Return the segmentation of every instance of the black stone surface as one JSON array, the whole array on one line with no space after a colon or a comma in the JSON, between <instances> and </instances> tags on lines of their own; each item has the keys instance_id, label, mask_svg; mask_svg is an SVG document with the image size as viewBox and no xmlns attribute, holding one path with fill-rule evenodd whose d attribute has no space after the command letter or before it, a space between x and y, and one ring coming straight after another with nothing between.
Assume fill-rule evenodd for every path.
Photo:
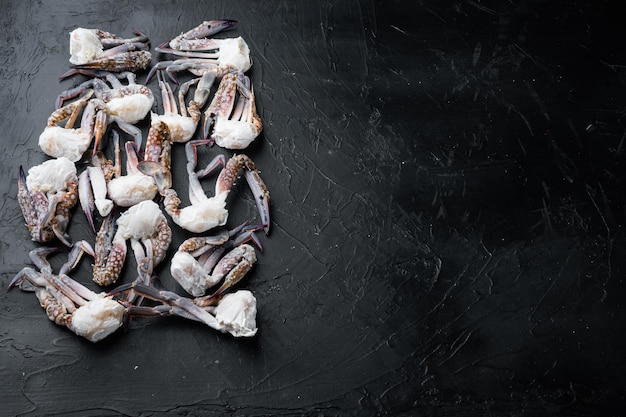
<instances>
[{"instance_id":1,"label":"black stone surface","mask_svg":"<svg viewBox=\"0 0 626 417\"><path fill-rule=\"evenodd\" d=\"M624 231L626 67L622 6L611 1L214 1L69 1L59 2L3 1L0 16L0 172L4 180L0 186L0 415L103 415L361 416L617 416L625 398L624 273L626 254ZM33 294L5 288L16 273L30 263L28 252L39 245L31 241L16 199L18 166L31 167L47 159L37 144L58 93L83 81L82 75L60 82L57 78L69 68L69 32L77 27L98 28L130 37L134 27L149 35L153 47L202 22L213 18L234 18L240 24L225 35L242 35L250 46L254 63L250 73L265 131L246 152L258 164L272 197L272 229L256 266L238 288L248 288L257 296L259 333L253 339L239 340L193 322L175 318L141 319L96 345L49 321ZM252 194L240 183L229 199L230 227L256 217ZM167 261L157 269L162 287L183 293L170 276L167 262L187 234L174 226L174 238ZM73 239L95 240L81 211L75 210L69 232ZM174 187L187 194L183 148L174 148ZM72 277L93 289L90 260L84 260ZM204 162L217 153L232 154L214 147L201 153ZM131 256L121 282L133 279ZM63 250L51 260L58 269L67 253ZM147 133L148 119L139 125Z\"/></svg>"}]
</instances>

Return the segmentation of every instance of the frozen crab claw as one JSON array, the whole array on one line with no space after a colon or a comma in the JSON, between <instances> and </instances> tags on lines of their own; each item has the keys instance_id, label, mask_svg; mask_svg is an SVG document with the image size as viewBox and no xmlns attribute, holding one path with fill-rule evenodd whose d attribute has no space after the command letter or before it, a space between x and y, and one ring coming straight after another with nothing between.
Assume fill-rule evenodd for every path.
<instances>
[{"instance_id":1,"label":"frozen crab claw","mask_svg":"<svg viewBox=\"0 0 626 417\"><path fill-rule=\"evenodd\" d=\"M196 146L209 143L203 140L187 142L186 147L187 161L187 171L189 179L189 198L191 205L180 209L181 201L174 189L166 189L164 195L164 203L165 209L175 223L184 229L196 233L201 233L225 224L228 218L228 212L226 208L226 199L240 172L243 168L246 180L253 193L265 234L269 233L270 222L269 211L269 192L261 178L258 170L250 158L244 154L234 155L227 163L224 156L220 155L213 159L204 170L198 173L195 170L197 162ZM219 167L223 166L216 183L214 196L208 198L204 192L200 179Z\"/></svg>"},{"instance_id":2,"label":"frozen crab claw","mask_svg":"<svg viewBox=\"0 0 626 417\"><path fill-rule=\"evenodd\" d=\"M116 295L126 291L132 291L144 297L160 303L161 304L151 308L147 307L133 307L142 310L145 316L151 315L156 316L177 316L202 323L223 333L229 333L235 337L252 337L258 332L256 320L257 308L256 299L250 291L242 290L209 299L189 299L170 291L160 290L142 283L135 282L129 284L125 284L113 290L109 294Z\"/></svg>"},{"instance_id":3,"label":"frozen crab claw","mask_svg":"<svg viewBox=\"0 0 626 417\"><path fill-rule=\"evenodd\" d=\"M126 175L119 175L120 170L115 170L118 174L108 182L107 187L108 196L117 206L124 207L131 207L143 201L154 199L157 193L157 186L153 178L140 172L138 168L139 160L134 142L126 142L125 146L126 156ZM115 159L117 167L121 164L119 145L115 147L116 151Z\"/></svg>"},{"instance_id":4,"label":"frozen crab claw","mask_svg":"<svg viewBox=\"0 0 626 417\"><path fill-rule=\"evenodd\" d=\"M181 85L179 91L179 104L178 107L172 89L160 72L158 73L159 85L161 90L164 112L162 115L151 113L151 124L156 125L162 122L168 126L170 133L172 142L185 142L189 141L195 132L201 116L201 109L206 102L213 80L202 77L191 80ZM190 87L195 84L196 86L196 92L193 100L190 100L188 106L185 102L185 97L189 91Z\"/></svg>"},{"instance_id":5,"label":"frozen crab claw","mask_svg":"<svg viewBox=\"0 0 626 417\"><path fill-rule=\"evenodd\" d=\"M96 238L95 253L95 262L93 266L93 281L102 286L107 286L116 282L121 272L125 262L127 250L126 241L130 241L141 277L150 276L157 265L164 259L172 238L171 230L165 217L156 203L148 200L133 206L123 213L115 222L111 215L104 220Z\"/></svg>"},{"instance_id":6,"label":"frozen crab claw","mask_svg":"<svg viewBox=\"0 0 626 417\"><path fill-rule=\"evenodd\" d=\"M71 245L69 236L65 233L71 214L71 210L78 201L78 180L74 163L66 158L61 158L49 160L28 170L28 175L25 174L23 169L20 165L18 183L18 201L31 236L33 240L41 243L51 241L55 236L66 245Z\"/></svg>"},{"instance_id":7,"label":"frozen crab claw","mask_svg":"<svg viewBox=\"0 0 626 417\"><path fill-rule=\"evenodd\" d=\"M151 90L147 86L137 83L135 74L128 71L117 74L104 71L82 71L77 71L92 78L77 86L61 93L56 99L56 108L60 108L65 101L84 93L89 90L93 90L95 96L106 104L108 117L115 117L118 124L128 124L132 125L144 119L154 104L154 97ZM120 80L126 78L128 84L123 84Z\"/></svg>"},{"instance_id":8,"label":"frozen crab claw","mask_svg":"<svg viewBox=\"0 0 626 417\"><path fill-rule=\"evenodd\" d=\"M197 27L154 49L158 52L171 54L182 58L170 61L162 61L152 67L147 77L147 82L154 77L155 72L165 70L173 81L176 82L175 73L183 71L188 71L197 76L202 76L209 73L218 78L230 72L237 71L247 71L252 65L249 46L241 37L224 39L210 39L206 37L234 26L237 22L233 20L215 20L204 22Z\"/></svg>"},{"instance_id":9,"label":"frozen crab claw","mask_svg":"<svg viewBox=\"0 0 626 417\"><path fill-rule=\"evenodd\" d=\"M91 228L94 233L96 233L93 216L96 208L101 217L106 217L110 213L114 206L114 202L108 198L108 184L114 176L117 177L121 176L121 168L119 162L119 134L114 130L112 130L116 159L115 164L106 158L102 152L98 152L90 158L90 163L78 177L78 183L79 199L82 209L86 216Z\"/></svg>"},{"instance_id":10,"label":"frozen crab claw","mask_svg":"<svg viewBox=\"0 0 626 417\"><path fill-rule=\"evenodd\" d=\"M223 77L212 101L205 113L204 132L205 139L209 136L219 146L229 149L244 149L262 132L262 122L256 111L254 92L249 78L241 72L228 74ZM213 129L210 134L211 125Z\"/></svg>"},{"instance_id":11,"label":"frozen crab claw","mask_svg":"<svg viewBox=\"0 0 626 417\"><path fill-rule=\"evenodd\" d=\"M54 111L48 119L47 125L39 138L39 145L45 154L55 158L66 157L73 162L78 161L89 147L94 137L96 138L96 143L99 143L106 129L107 123L106 108L103 101L90 98L92 94L90 92L80 99ZM73 128L75 122L84 107L80 128ZM65 126L60 125L65 120Z\"/></svg>"},{"instance_id":12,"label":"frozen crab claw","mask_svg":"<svg viewBox=\"0 0 626 417\"><path fill-rule=\"evenodd\" d=\"M195 28L181 34L168 42L166 42L156 49L158 52L178 53L186 51L205 51L219 48L214 40L207 37L231 28L235 26L238 22L231 19L218 19L203 22ZM165 47L169 45L170 50Z\"/></svg>"},{"instance_id":13,"label":"frozen crab claw","mask_svg":"<svg viewBox=\"0 0 626 417\"><path fill-rule=\"evenodd\" d=\"M171 167L171 152L172 142L169 127L165 122L161 121L151 125L146 142L144 153L144 160L137 163L137 169L142 173L153 178L157 188L161 194L165 193L165 190L170 188L172 184Z\"/></svg>"},{"instance_id":14,"label":"frozen crab claw","mask_svg":"<svg viewBox=\"0 0 626 417\"><path fill-rule=\"evenodd\" d=\"M122 175L119 136L116 131L112 130L115 153L115 163L107 159L100 153L96 156L91 158L91 164L79 177L79 191L81 206L94 232L95 232L93 216L94 212L94 207L98 209L98 213L103 217L107 216L114 206L123 207L130 207L143 201L155 199L158 189L153 178L140 172L137 167L139 160L134 143L125 142L126 160L126 175Z\"/></svg>"},{"instance_id":15,"label":"frozen crab claw","mask_svg":"<svg viewBox=\"0 0 626 417\"><path fill-rule=\"evenodd\" d=\"M151 61L151 55L149 51L149 39L143 34L135 30L136 38L122 39L117 35L97 29L78 28L70 32L70 59L71 67L75 69L96 69L117 72L142 70L147 68ZM60 77L64 78L74 75L76 71L72 70Z\"/></svg>"},{"instance_id":16,"label":"frozen crab claw","mask_svg":"<svg viewBox=\"0 0 626 417\"><path fill-rule=\"evenodd\" d=\"M240 280L252 267L256 261L256 255L253 247L244 243L251 240L261 249L261 244L254 233L255 227L246 227L242 225L230 231L224 231L215 235L189 238L181 244L172 259L170 269L173 278L189 293L195 297L203 296L208 289L215 286L223 280L223 284L214 292L213 296L220 294ZM230 251L224 256L226 251Z\"/></svg>"}]
</instances>

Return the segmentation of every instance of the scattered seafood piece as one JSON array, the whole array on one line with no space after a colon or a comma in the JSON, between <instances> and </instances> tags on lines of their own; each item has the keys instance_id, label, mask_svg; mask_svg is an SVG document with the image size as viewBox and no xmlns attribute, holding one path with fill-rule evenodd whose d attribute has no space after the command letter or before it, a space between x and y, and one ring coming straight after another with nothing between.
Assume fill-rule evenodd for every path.
<instances>
[{"instance_id":1,"label":"scattered seafood piece","mask_svg":"<svg viewBox=\"0 0 626 417\"><path fill-rule=\"evenodd\" d=\"M181 202L175 190L170 188L165 191L164 207L166 211L177 225L191 232L201 233L225 224L229 215L226 209L226 202L229 192L239 175L240 170L244 169L244 176L254 195L256 204L260 214L261 222L266 234L269 233L270 222L269 211L269 193L261 178L258 170L250 158L242 154L236 155L226 162L225 157L220 155L213 159L205 169L199 173L195 172L197 161L196 146L209 143L201 140L186 143L187 165L187 170L189 178L189 199L192 205L179 209ZM216 182L215 195L209 198L205 194L199 179L207 175L219 166L223 166Z\"/></svg>"},{"instance_id":2,"label":"scattered seafood piece","mask_svg":"<svg viewBox=\"0 0 626 417\"><path fill-rule=\"evenodd\" d=\"M55 104L56 108L60 108L66 100L80 95L89 90L93 90L95 97L101 100L105 103L108 115L117 117L119 121L130 124L135 124L144 119L154 104L154 97L151 90L146 86L141 84L137 84L135 74L131 72L127 71L117 74L104 71L79 71L83 74L93 77L93 78L71 89L64 91L58 96ZM128 84L124 85L119 79L127 78Z\"/></svg>"},{"instance_id":3,"label":"scattered seafood piece","mask_svg":"<svg viewBox=\"0 0 626 417\"><path fill-rule=\"evenodd\" d=\"M152 125L157 125L162 122L168 126L170 133L171 141L180 143L189 141L195 132L201 115L200 110L206 103L213 80L209 80L209 85L206 84L207 80L204 78L197 78L187 82L180 86L179 93L179 106L177 106L173 92L169 84L159 71L158 75L164 110L162 115L151 113L151 121ZM185 97L188 92L190 87L195 84L196 86L196 91L194 95L194 99L190 101L188 105L185 104Z\"/></svg>"},{"instance_id":4,"label":"scattered seafood piece","mask_svg":"<svg viewBox=\"0 0 626 417\"><path fill-rule=\"evenodd\" d=\"M8 289L18 286L25 291L34 291L49 319L58 325L64 326L76 334L83 337L92 342L98 342L113 333L123 325L126 308L119 303L103 293L97 294L66 275L72 269L76 266L85 251L89 252L92 248L85 242L78 242L73 247L68 257L68 261L61 269L58 275L53 274L46 256L56 250L55 248L40 247L30 252L31 261L38 267L39 271L29 267L23 268L10 282Z\"/></svg>"},{"instance_id":5,"label":"scattered seafood piece","mask_svg":"<svg viewBox=\"0 0 626 417\"><path fill-rule=\"evenodd\" d=\"M147 68L151 61L151 55L149 51L149 40L147 36L135 30L136 38L122 39L117 35L97 29L78 28L70 32L70 61L72 69L88 69L103 70L115 72L143 70ZM71 70L61 76L61 79L74 75L77 71Z\"/></svg>"},{"instance_id":6,"label":"scattered seafood piece","mask_svg":"<svg viewBox=\"0 0 626 417\"><path fill-rule=\"evenodd\" d=\"M235 71L247 71L252 65L249 46L241 37L224 39L211 39L205 38L232 27L238 22L231 20L213 20L204 22L197 27L155 48L157 52L165 53L183 57L172 61L162 61L153 66L148 74L146 84L153 78L156 71L165 70L173 81L176 82L175 73L187 70L198 77L210 73L214 77L219 78L228 73Z\"/></svg>"},{"instance_id":7,"label":"scattered seafood piece","mask_svg":"<svg viewBox=\"0 0 626 417\"><path fill-rule=\"evenodd\" d=\"M171 297L161 299L163 305L155 307L137 306L113 299L114 293L96 293L66 275L77 266L84 252L93 255L93 250L87 242L81 241L72 247L66 263L62 266L58 275L53 274L50 263L45 258L57 248L40 247L29 252L31 259L40 271L27 266L16 274L9 284L8 291L17 286L24 291L34 292L49 319L58 325L66 327L75 334L95 343L100 341L117 331L131 317L153 317L165 315L177 315L198 321L202 321L214 328L247 336L254 330L256 312L249 309L241 311L247 316L247 321L241 322L238 316L227 315L223 312L218 315L219 320L202 308L187 299ZM133 292L137 295L154 297L155 290L140 282L134 282ZM233 303L229 301L229 308L224 310L231 310ZM246 330L240 330L242 324Z\"/></svg>"},{"instance_id":8,"label":"scattered seafood piece","mask_svg":"<svg viewBox=\"0 0 626 417\"><path fill-rule=\"evenodd\" d=\"M187 298L170 291L162 290L140 283L135 282L130 284L125 284L113 290L108 294L115 295L130 290L139 293L144 297L161 303L160 306L153 307L146 313L154 313L159 312L160 317L174 315L200 322L223 333L229 333L235 337L253 337L257 332L256 318L257 310L257 304L255 298L250 291L242 290L212 298L194 299Z\"/></svg>"},{"instance_id":9,"label":"scattered seafood piece","mask_svg":"<svg viewBox=\"0 0 626 417\"><path fill-rule=\"evenodd\" d=\"M67 158L63 157L50 160L29 169L27 177L20 165L18 183L18 201L31 236L33 240L41 243L51 241L55 236L67 246L71 245L69 236L65 233L71 214L71 210L76 204L78 200L78 180L74 163Z\"/></svg>"},{"instance_id":10,"label":"scattered seafood piece","mask_svg":"<svg viewBox=\"0 0 626 417\"><path fill-rule=\"evenodd\" d=\"M219 146L229 149L244 149L262 132L262 122L256 111L254 92L249 78L241 72L224 75L213 99L205 113L204 134L205 140L208 136L212 124L213 130L209 137Z\"/></svg>"},{"instance_id":11,"label":"scattered seafood piece","mask_svg":"<svg viewBox=\"0 0 626 417\"><path fill-rule=\"evenodd\" d=\"M171 150L172 144L169 127L163 121L152 124L148 134L144 154L144 160L138 163L137 167L140 172L153 178L158 190L162 194L171 187L172 183L171 168Z\"/></svg>"},{"instance_id":12,"label":"scattered seafood piece","mask_svg":"<svg viewBox=\"0 0 626 417\"><path fill-rule=\"evenodd\" d=\"M154 199L158 191L157 187L153 178L142 173L137 168L138 158L134 143L126 142L125 146L126 156L126 175L122 175L119 136L116 130L112 130L115 158L115 163L109 160L100 152L91 157L91 164L79 177L79 195L82 208L93 231L95 232L94 219L94 207L103 218L107 216L115 205L121 207L130 207L144 201Z\"/></svg>"},{"instance_id":13,"label":"scattered seafood piece","mask_svg":"<svg viewBox=\"0 0 626 417\"><path fill-rule=\"evenodd\" d=\"M112 130L116 159L115 164L106 158L102 152L98 152L90 158L90 165L79 175L78 180L79 199L81 207L87 218L91 228L94 233L96 232L93 217L94 209L97 209L100 216L105 217L110 213L114 206L114 202L106 196L108 195L107 185L112 178L121 176L121 167L119 161L119 135L116 130Z\"/></svg>"},{"instance_id":14,"label":"scattered seafood piece","mask_svg":"<svg viewBox=\"0 0 626 417\"><path fill-rule=\"evenodd\" d=\"M80 99L54 111L48 119L47 125L39 138L39 145L45 154L55 158L65 157L74 162L78 161L89 147L94 137L96 138L96 143L100 143L102 137L106 129L107 123L106 108L103 101L90 98L92 94L88 93ZM84 107L80 128L73 128L74 123ZM60 122L66 121L65 126L60 126Z\"/></svg>"},{"instance_id":15,"label":"scattered seafood piece","mask_svg":"<svg viewBox=\"0 0 626 417\"><path fill-rule=\"evenodd\" d=\"M114 222L113 217L110 215L104 220L96 238L95 253L95 262L93 266L93 281L102 286L107 286L116 282L121 272L125 262L127 250L126 241L129 239L134 253L141 276L150 276L154 268L164 259L172 238L172 233L165 217L156 203L148 200L131 207L126 211Z\"/></svg>"},{"instance_id":16,"label":"scattered seafood piece","mask_svg":"<svg viewBox=\"0 0 626 417\"><path fill-rule=\"evenodd\" d=\"M236 337L251 337L257 334L256 314L257 312L257 301L253 294L247 290L239 290L233 293L225 294L219 301L218 305L214 307L206 307L205 309L211 313L214 314L222 332L227 332Z\"/></svg>"},{"instance_id":17,"label":"scattered seafood piece","mask_svg":"<svg viewBox=\"0 0 626 417\"><path fill-rule=\"evenodd\" d=\"M261 245L254 233L256 227L246 228L244 224L230 231L224 231L216 235L190 238L184 241L179 247L172 259L170 270L173 278L189 293L195 297L203 296L208 289L216 285L223 280L223 285L212 296L218 295L237 282L250 270L256 261L256 254L253 247L244 243L251 240L261 249ZM224 257L223 254L230 250Z\"/></svg>"},{"instance_id":18,"label":"scattered seafood piece","mask_svg":"<svg viewBox=\"0 0 626 417\"><path fill-rule=\"evenodd\" d=\"M117 206L124 207L131 207L143 201L154 199L158 191L157 186L153 178L140 172L138 169L139 159L135 148L135 144L131 142L126 142L125 146L126 156L126 175L117 175L108 182L106 189L109 197ZM115 165L119 166L121 162L118 144L116 147ZM114 139L116 142L120 140L116 137Z\"/></svg>"}]
</instances>

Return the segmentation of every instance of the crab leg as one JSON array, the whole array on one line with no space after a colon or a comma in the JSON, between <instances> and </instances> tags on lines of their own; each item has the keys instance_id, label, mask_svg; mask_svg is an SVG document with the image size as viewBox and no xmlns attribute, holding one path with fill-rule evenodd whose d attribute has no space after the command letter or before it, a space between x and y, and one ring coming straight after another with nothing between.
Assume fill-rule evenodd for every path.
<instances>
[{"instance_id":1,"label":"crab leg","mask_svg":"<svg viewBox=\"0 0 626 417\"><path fill-rule=\"evenodd\" d=\"M82 240L75 243L72 247L68 255L68 259L64 265L63 264L59 272L59 275L63 275L75 269L79 263L85 253L86 253L92 256L95 256L94 250L90 244L86 241Z\"/></svg>"},{"instance_id":2,"label":"crab leg","mask_svg":"<svg viewBox=\"0 0 626 417\"><path fill-rule=\"evenodd\" d=\"M26 224L33 239L42 242L48 240L44 233L44 227L37 228L38 220L38 214L44 210L38 210L38 206L47 205L45 197L42 193L30 193L27 186L27 179L23 168L20 164L19 170L18 183L18 199Z\"/></svg>"},{"instance_id":3,"label":"crab leg","mask_svg":"<svg viewBox=\"0 0 626 417\"><path fill-rule=\"evenodd\" d=\"M270 199L269 192L261 178L258 170L252 160L247 156L243 154L239 154L232 157L221 172L217 180L216 187L216 194L229 192L237 178L239 171L245 167L245 177L248 184L254 195L256 203L264 229L265 233L269 235L270 221L269 207Z\"/></svg>"},{"instance_id":4,"label":"crab leg","mask_svg":"<svg viewBox=\"0 0 626 417\"><path fill-rule=\"evenodd\" d=\"M190 299L179 295L173 292L164 290L159 290L153 287L137 282L122 285L110 292L109 295L113 296L125 291L131 290L144 297L154 301L161 302L164 306L159 306L151 310L145 308L129 306L128 310L131 315L136 314L140 315L144 314L151 315L166 316L173 315L201 322L216 330L222 330L215 317L197 305Z\"/></svg>"},{"instance_id":5,"label":"crab leg","mask_svg":"<svg viewBox=\"0 0 626 417\"><path fill-rule=\"evenodd\" d=\"M233 27L238 23L236 20L228 19L219 19L217 20L204 21L196 27L188 31L169 41L171 48L181 51L188 50L203 50L214 49L214 47L211 39L202 39ZM168 42L165 42L162 46L166 45ZM159 52L159 48L154 48Z\"/></svg>"},{"instance_id":6,"label":"crab leg","mask_svg":"<svg viewBox=\"0 0 626 417\"><path fill-rule=\"evenodd\" d=\"M117 280L123 267L127 251L126 241L116 233L115 222L112 215L108 215L104 220L96 237L95 257L95 262L93 268L93 281L102 286L106 286L111 284Z\"/></svg>"},{"instance_id":7,"label":"crab leg","mask_svg":"<svg viewBox=\"0 0 626 417\"><path fill-rule=\"evenodd\" d=\"M143 44L147 49L149 40L147 36L136 29L133 28L133 31L137 36L133 38L124 39L119 37L120 36L111 33L99 30L97 31L97 35L100 39L103 46L106 47L117 45L121 45L127 43L136 43Z\"/></svg>"},{"instance_id":8,"label":"crab leg","mask_svg":"<svg viewBox=\"0 0 626 417\"><path fill-rule=\"evenodd\" d=\"M169 128L165 122L161 122L156 125L151 126L146 143L145 154L144 161L138 162L138 167L139 171L146 175L153 177L159 191L162 195L167 189L171 189L172 179L170 168L171 160L171 144Z\"/></svg>"},{"instance_id":9,"label":"crab leg","mask_svg":"<svg viewBox=\"0 0 626 417\"><path fill-rule=\"evenodd\" d=\"M131 68L139 70L147 69L151 61L151 56L150 52L140 48L135 44L121 45L120 50L126 48L128 51L109 57L105 56L94 60L84 64L78 64L70 66L74 69L103 69L107 71L118 72L125 71ZM63 79L73 74L70 70L59 78ZM111 51L115 48L108 50Z\"/></svg>"}]
</instances>

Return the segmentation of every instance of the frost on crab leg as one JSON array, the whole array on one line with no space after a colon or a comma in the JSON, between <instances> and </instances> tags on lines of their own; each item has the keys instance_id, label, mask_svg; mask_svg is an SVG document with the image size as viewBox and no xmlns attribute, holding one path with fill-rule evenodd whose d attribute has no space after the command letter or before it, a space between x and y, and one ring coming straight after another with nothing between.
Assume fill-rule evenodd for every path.
<instances>
[{"instance_id":1,"label":"frost on crab leg","mask_svg":"<svg viewBox=\"0 0 626 417\"><path fill-rule=\"evenodd\" d=\"M225 277L225 283L229 283L215 293L220 293L235 282L241 279L251 268L256 261L256 255L253 248L249 245L243 245L248 241L253 241L260 249L262 245L254 233L258 226L246 227L242 225L230 231L224 231L218 234L210 236L194 237L185 240L179 247L171 262L170 270L173 278L189 293L196 297L204 294L208 288L213 287ZM224 252L240 246L245 246L241 249L233 250L223 257Z\"/></svg>"},{"instance_id":2,"label":"frost on crab leg","mask_svg":"<svg viewBox=\"0 0 626 417\"><path fill-rule=\"evenodd\" d=\"M203 129L205 139L210 137L219 146L229 149L244 149L262 132L262 122L256 111L254 91L251 85L249 77L245 76L242 72L226 74L222 79L213 99L206 111Z\"/></svg>"},{"instance_id":3,"label":"frost on crab leg","mask_svg":"<svg viewBox=\"0 0 626 417\"><path fill-rule=\"evenodd\" d=\"M27 176L22 167L19 168L18 187L18 201L31 236L32 240L42 243L52 240L56 236L64 245L71 246L70 239L66 232L72 209L78 201L78 181L74 164L67 158L61 158L50 160L29 169Z\"/></svg>"}]
</instances>

